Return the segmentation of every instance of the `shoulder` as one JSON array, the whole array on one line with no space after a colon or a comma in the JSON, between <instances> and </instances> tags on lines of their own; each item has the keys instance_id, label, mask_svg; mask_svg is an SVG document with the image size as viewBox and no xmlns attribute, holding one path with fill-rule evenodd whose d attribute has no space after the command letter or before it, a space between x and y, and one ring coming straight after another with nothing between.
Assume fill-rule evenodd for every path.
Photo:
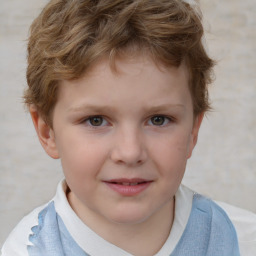
<instances>
[{"instance_id":1,"label":"shoulder","mask_svg":"<svg viewBox=\"0 0 256 256\"><path fill-rule=\"evenodd\" d=\"M28 256L28 254L27 247L31 245L33 245L32 244L29 239L31 234L33 234L33 229L31 228L38 226L39 222L39 214L45 214L48 212L49 206L52 201L57 202L61 200L59 194L64 193L63 190L64 184L65 184L64 180L63 180L59 182L56 194L53 199L48 202L45 204L35 209L21 220L16 226L10 234L6 240L1 250L0 255L3 256L9 256L13 255L18 256Z\"/></svg>"},{"instance_id":2,"label":"shoulder","mask_svg":"<svg viewBox=\"0 0 256 256\"><path fill-rule=\"evenodd\" d=\"M198 194L194 195L191 217L192 223L196 224L191 230L196 230L198 223L200 227L200 232L199 236L208 237L207 251L210 255L239 255L239 245L236 231L232 222L224 210L214 202L210 199ZM211 254L208 252L213 252Z\"/></svg>"},{"instance_id":3,"label":"shoulder","mask_svg":"<svg viewBox=\"0 0 256 256\"><path fill-rule=\"evenodd\" d=\"M1 250L1 255L4 256L16 255L19 256L28 256L27 247L27 246L32 244L29 241L29 237L32 233L32 227L38 225L38 214L48 205L46 204L44 205L39 207L35 209L21 220L13 230L8 237L3 246Z\"/></svg>"},{"instance_id":4,"label":"shoulder","mask_svg":"<svg viewBox=\"0 0 256 256\"><path fill-rule=\"evenodd\" d=\"M228 215L222 207L220 206L215 202L209 198L199 194L182 185L180 189L182 191L183 197L179 196L180 202L180 204L190 204L190 216L194 214L197 218L197 216L206 217L211 221L211 225L213 225L223 227L223 225L225 225L232 230L233 228L234 230L233 225Z\"/></svg>"},{"instance_id":5,"label":"shoulder","mask_svg":"<svg viewBox=\"0 0 256 256\"><path fill-rule=\"evenodd\" d=\"M188 201L192 202L191 208L188 220L179 242L177 243L172 255L239 255L238 244L235 228L224 210L211 200L187 189L182 188L183 192L184 192L180 202L184 204Z\"/></svg>"},{"instance_id":6,"label":"shoulder","mask_svg":"<svg viewBox=\"0 0 256 256\"><path fill-rule=\"evenodd\" d=\"M195 194L194 196L193 203L193 208L201 212L206 213L210 217L211 225L217 229L223 230L224 227L226 227L226 230L235 231L233 224L226 212L217 204L215 202L208 198L199 194Z\"/></svg>"},{"instance_id":7,"label":"shoulder","mask_svg":"<svg viewBox=\"0 0 256 256\"><path fill-rule=\"evenodd\" d=\"M213 211L213 216L214 216L213 220L215 226L221 228L223 222L227 228L231 224L232 224L236 232L238 242L241 256L256 256L256 214L240 208L222 202L214 201L202 196L199 204L195 204L200 208L197 210L206 211L207 207L209 211ZM180 188L182 189L183 195L180 199L180 204L184 205L193 200L192 194L195 195L197 194L188 188L184 186ZM184 210L184 206L182 209Z\"/></svg>"},{"instance_id":8,"label":"shoulder","mask_svg":"<svg viewBox=\"0 0 256 256\"><path fill-rule=\"evenodd\" d=\"M256 255L256 214L255 214L251 212L222 202L216 202L227 214L230 219L235 227L237 234L241 255L248 256L252 256Z\"/></svg>"}]
</instances>

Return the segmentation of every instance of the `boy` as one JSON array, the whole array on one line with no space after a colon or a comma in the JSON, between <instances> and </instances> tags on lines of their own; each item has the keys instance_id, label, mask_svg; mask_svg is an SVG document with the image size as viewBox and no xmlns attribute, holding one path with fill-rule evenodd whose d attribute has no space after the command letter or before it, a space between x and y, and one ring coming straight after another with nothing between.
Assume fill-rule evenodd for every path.
<instances>
[{"instance_id":1,"label":"boy","mask_svg":"<svg viewBox=\"0 0 256 256\"><path fill-rule=\"evenodd\" d=\"M189 158L197 141L198 132L205 112L210 108L207 95L207 85L211 82L210 75L214 63L207 55L201 43L203 31L199 13L189 4L180 0L51 0L32 25L28 48L28 66L27 75L28 87L25 98L41 144L50 157L61 160L65 179L59 184L56 195L49 203L36 209L22 220L7 240L2 250L2 255L27 255L31 256L46 255L139 255L188 256L219 255L254 255L255 243L246 240L246 246L241 242L245 237L242 226L234 226L224 210L210 200L191 191L180 184Z\"/></svg>"}]
</instances>

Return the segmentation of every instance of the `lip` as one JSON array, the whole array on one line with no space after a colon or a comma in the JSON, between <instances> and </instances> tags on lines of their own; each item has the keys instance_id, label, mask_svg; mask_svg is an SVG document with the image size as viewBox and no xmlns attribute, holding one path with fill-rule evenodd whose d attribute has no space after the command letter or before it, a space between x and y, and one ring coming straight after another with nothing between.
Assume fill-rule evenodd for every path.
<instances>
[{"instance_id":1,"label":"lip","mask_svg":"<svg viewBox=\"0 0 256 256\"><path fill-rule=\"evenodd\" d=\"M120 179L114 179L106 181L103 182L111 189L119 194L123 196L132 197L130 196L135 196L141 193L149 187L153 181L151 180L147 180L139 178L135 178L131 179L122 178Z\"/></svg>"}]
</instances>

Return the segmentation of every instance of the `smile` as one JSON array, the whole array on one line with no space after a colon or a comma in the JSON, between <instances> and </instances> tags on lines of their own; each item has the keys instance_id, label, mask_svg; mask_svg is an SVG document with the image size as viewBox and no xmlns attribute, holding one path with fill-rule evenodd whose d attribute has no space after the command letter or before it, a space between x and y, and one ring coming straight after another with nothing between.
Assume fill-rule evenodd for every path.
<instances>
[{"instance_id":1,"label":"smile","mask_svg":"<svg viewBox=\"0 0 256 256\"><path fill-rule=\"evenodd\" d=\"M119 194L123 196L129 196L127 197L135 196L141 193L149 187L152 183L152 181L150 180L134 179L130 180L126 179L114 179L116 180L105 181L105 183L110 189Z\"/></svg>"},{"instance_id":2,"label":"smile","mask_svg":"<svg viewBox=\"0 0 256 256\"><path fill-rule=\"evenodd\" d=\"M111 183L125 186L135 186L141 184L146 183L146 181L144 182L111 182Z\"/></svg>"}]
</instances>

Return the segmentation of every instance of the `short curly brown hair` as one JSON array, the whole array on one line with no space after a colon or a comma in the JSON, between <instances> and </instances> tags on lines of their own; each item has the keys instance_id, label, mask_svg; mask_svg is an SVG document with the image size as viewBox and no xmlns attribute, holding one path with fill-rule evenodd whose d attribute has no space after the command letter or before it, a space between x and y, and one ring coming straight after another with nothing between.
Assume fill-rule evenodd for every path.
<instances>
[{"instance_id":1,"label":"short curly brown hair","mask_svg":"<svg viewBox=\"0 0 256 256\"><path fill-rule=\"evenodd\" d=\"M48 124L52 125L51 114L57 100L57 93L59 81L64 79L69 80L80 78L90 66L100 59L107 56L113 63L116 56L129 49L138 52L146 50L154 60L159 61L165 65L178 67L184 60L190 73L189 86L193 101L194 115L209 110L208 85L211 81L211 75L214 62L207 54L202 44L203 29L200 12L184 1L179 0L51 0L35 20L31 26L28 48L28 58L27 79L28 87L24 94L25 104L33 104Z\"/></svg>"}]
</instances>

